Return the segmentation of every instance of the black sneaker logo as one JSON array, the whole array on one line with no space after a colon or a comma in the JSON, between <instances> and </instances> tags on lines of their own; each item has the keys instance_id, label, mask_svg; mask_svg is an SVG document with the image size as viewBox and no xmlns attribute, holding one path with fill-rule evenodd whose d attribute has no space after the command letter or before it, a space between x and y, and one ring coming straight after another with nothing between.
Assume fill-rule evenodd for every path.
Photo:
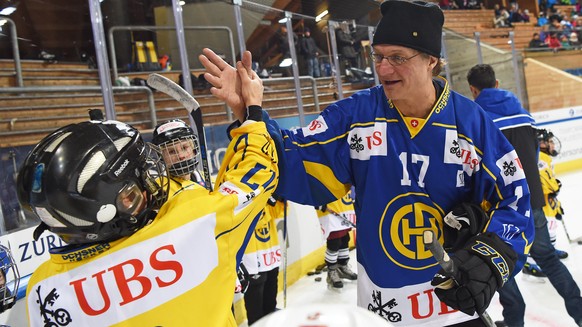
<instances>
[{"instance_id":1,"label":"black sneaker logo","mask_svg":"<svg viewBox=\"0 0 582 327\"><path fill-rule=\"evenodd\" d=\"M385 303L382 303L381 291L373 291L372 297L374 303L368 303L368 310L391 322L398 322L402 320L402 315L398 312L389 311L386 309L392 309L398 305L394 298Z\"/></svg>"},{"instance_id":2,"label":"black sneaker logo","mask_svg":"<svg viewBox=\"0 0 582 327\"><path fill-rule=\"evenodd\" d=\"M56 291L56 288L53 288L44 299L44 302L40 293L41 285L36 289L37 297L38 297L36 301L40 306L40 312L44 323L44 327L48 327L67 326L72 320L68 311L62 308L51 310L48 307L50 306L52 308L59 296Z\"/></svg>"}]
</instances>

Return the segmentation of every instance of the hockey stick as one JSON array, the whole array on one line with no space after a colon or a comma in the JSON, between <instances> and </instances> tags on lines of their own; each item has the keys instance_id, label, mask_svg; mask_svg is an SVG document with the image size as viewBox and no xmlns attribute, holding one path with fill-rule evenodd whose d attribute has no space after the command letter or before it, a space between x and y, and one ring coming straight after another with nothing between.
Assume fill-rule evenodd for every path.
<instances>
[{"instance_id":1,"label":"hockey stick","mask_svg":"<svg viewBox=\"0 0 582 327\"><path fill-rule=\"evenodd\" d=\"M199 104L194 97L176 83L162 75L155 73L149 75L147 81L148 85L172 97L186 108L195 123L198 136L205 182L207 188L211 191L213 190L210 173L208 159L206 139L204 131L204 127L202 118L202 114Z\"/></svg>"},{"instance_id":2,"label":"hockey stick","mask_svg":"<svg viewBox=\"0 0 582 327\"><path fill-rule=\"evenodd\" d=\"M322 211L328 212L342 220L342 222L348 225L353 228L356 228L356 225L352 222L346 217L342 214L340 214L326 207L326 209Z\"/></svg>"},{"instance_id":3,"label":"hockey stick","mask_svg":"<svg viewBox=\"0 0 582 327\"><path fill-rule=\"evenodd\" d=\"M579 245L582 245L582 241L580 240L572 240L569 235L566 225L563 218L562 219L558 219L560 220L564 230L567 238L570 244L571 243L575 243Z\"/></svg>"},{"instance_id":4,"label":"hockey stick","mask_svg":"<svg viewBox=\"0 0 582 327\"><path fill-rule=\"evenodd\" d=\"M453 262L442 246L434 236L433 230L427 230L423 232L423 242L426 248L428 249L444 271L451 276L448 283L441 285L446 289L458 286L458 282L452 276L456 276L457 269ZM489 315L485 310L483 313L479 315L479 316L486 326L491 327L495 327L495 324Z\"/></svg>"}]
</instances>

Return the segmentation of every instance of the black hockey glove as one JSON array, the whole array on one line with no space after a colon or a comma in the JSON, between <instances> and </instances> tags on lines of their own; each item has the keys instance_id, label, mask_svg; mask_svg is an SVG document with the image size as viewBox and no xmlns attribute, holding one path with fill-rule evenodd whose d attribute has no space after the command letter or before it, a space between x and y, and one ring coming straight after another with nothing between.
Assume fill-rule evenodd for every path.
<instances>
[{"instance_id":1,"label":"black hockey glove","mask_svg":"<svg viewBox=\"0 0 582 327\"><path fill-rule=\"evenodd\" d=\"M444 242L443 247L446 252L454 252L464 247L470 238L482 232L489 218L487 214L482 210L480 206L472 203L462 203L457 206L443 218L444 222Z\"/></svg>"},{"instance_id":2,"label":"black hockey glove","mask_svg":"<svg viewBox=\"0 0 582 327\"><path fill-rule=\"evenodd\" d=\"M509 279L514 268L517 256L514 250L494 233L484 233L470 239L464 248L456 251L452 257L455 267L454 273L450 276L442 269L436 274L431 283L435 288L435 292L439 299L450 307L472 316L476 311L480 315L485 311L496 291ZM450 278L451 276L457 284L451 283Z\"/></svg>"}]
</instances>

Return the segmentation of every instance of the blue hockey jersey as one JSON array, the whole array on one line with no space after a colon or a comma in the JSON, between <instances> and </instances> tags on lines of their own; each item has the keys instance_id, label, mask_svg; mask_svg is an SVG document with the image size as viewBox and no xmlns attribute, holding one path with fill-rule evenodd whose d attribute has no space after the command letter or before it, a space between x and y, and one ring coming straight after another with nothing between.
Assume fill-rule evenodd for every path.
<instances>
[{"instance_id":1,"label":"blue hockey jersey","mask_svg":"<svg viewBox=\"0 0 582 327\"><path fill-rule=\"evenodd\" d=\"M318 205L331 202L345 194L353 184L356 195L355 210L357 215L358 305L374 312L396 325L417 326L444 326L475 318L449 308L438 300L430 283L439 266L422 243L423 230L432 229L443 243L443 216L461 202L479 203L488 210L490 218L485 230L496 233L521 256L515 270L519 270L533 239L533 224L530 215L529 193L523 170L514 149L482 109L472 101L450 90L446 80L439 78L435 80L443 90L426 120L403 117L386 97L381 85L364 90L331 105L305 128L281 131L283 137L285 168L278 193L286 199L309 205Z\"/></svg>"}]
</instances>

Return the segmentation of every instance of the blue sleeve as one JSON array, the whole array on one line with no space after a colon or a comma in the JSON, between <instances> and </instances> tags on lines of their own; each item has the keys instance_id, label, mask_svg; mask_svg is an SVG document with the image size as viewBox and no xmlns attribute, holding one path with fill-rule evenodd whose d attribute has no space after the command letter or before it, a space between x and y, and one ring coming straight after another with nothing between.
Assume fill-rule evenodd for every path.
<instances>
[{"instance_id":1,"label":"blue sleeve","mask_svg":"<svg viewBox=\"0 0 582 327\"><path fill-rule=\"evenodd\" d=\"M280 129L276 121L269 119L264 120L267 124L269 132L276 142L279 154L279 163L280 179L276 194L286 199L299 203L316 206L332 202L343 196L349 191L351 184L349 157L349 146L347 139L350 123L350 115L337 103L331 105L306 127L297 129L287 130Z\"/></svg>"},{"instance_id":2,"label":"blue sleeve","mask_svg":"<svg viewBox=\"0 0 582 327\"><path fill-rule=\"evenodd\" d=\"M530 200L530 194L524 171L514 148L490 119L481 119L481 136L477 151L482 153L481 169L476 175L474 200L483 204L489 213L490 219L485 231L493 232L500 236L502 240L511 245L518 255L518 259L514 272L521 270L533 241L534 235L534 223Z\"/></svg>"}]
</instances>

